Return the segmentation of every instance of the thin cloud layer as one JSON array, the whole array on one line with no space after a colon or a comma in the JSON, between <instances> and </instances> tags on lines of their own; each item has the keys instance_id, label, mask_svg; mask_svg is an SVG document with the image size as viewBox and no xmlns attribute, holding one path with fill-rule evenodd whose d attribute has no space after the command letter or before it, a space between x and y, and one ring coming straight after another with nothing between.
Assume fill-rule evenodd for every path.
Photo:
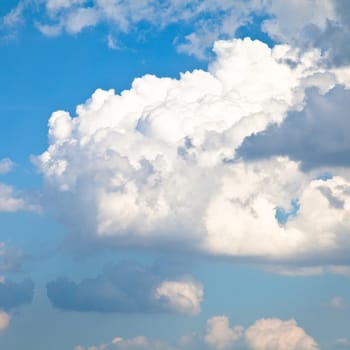
<instances>
[{"instance_id":1,"label":"thin cloud layer","mask_svg":"<svg viewBox=\"0 0 350 350\"><path fill-rule=\"evenodd\" d=\"M151 270L138 265L125 263L120 265L112 266L107 267L98 278L84 279L79 283L75 283L64 278L58 279L47 284L47 294L52 304L56 307L63 310L72 310L84 312L93 311L107 313L113 312L128 313L142 313L171 312L195 315L200 312L200 306L203 296L203 286L198 282L187 277L179 277L176 279L166 279Z\"/></svg>"},{"instance_id":2,"label":"thin cloud layer","mask_svg":"<svg viewBox=\"0 0 350 350\"><path fill-rule=\"evenodd\" d=\"M236 152L246 137L267 129L270 124L283 122L290 111L302 109L306 88L317 87L321 96L338 83L337 76L322 66L320 53L314 50L303 54L284 44L271 49L261 42L246 40L218 41L214 47L218 58L211 64L208 72L199 70L182 74L181 79L158 78L148 75L134 81L131 89L116 95L113 90L107 91L97 90L86 103L77 107L77 116L72 117L65 111L54 112L49 121L49 148L37 160L37 164L45 179L47 199L54 198L54 211L83 240L97 240L121 247L150 247L171 245L180 249L189 249L214 255L263 257L284 260L317 258L325 264L346 265L350 242L349 233L349 171L327 180L317 178L317 174L306 174L299 170L298 163L288 158L274 158L252 162L235 161ZM298 200L299 210L283 224L279 223L275 212L279 208L289 211L293 202Z\"/></svg>"}]
</instances>

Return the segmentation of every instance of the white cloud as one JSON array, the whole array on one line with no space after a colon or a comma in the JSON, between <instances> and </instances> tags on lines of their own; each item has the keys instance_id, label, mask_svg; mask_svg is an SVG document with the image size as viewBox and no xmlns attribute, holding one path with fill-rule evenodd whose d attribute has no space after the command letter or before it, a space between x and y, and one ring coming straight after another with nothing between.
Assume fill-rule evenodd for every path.
<instances>
[{"instance_id":1,"label":"white cloud","mask_svg":"<svg viewBox=\"0 0 350 350\"><path fill-rule=\"evenodd\" d=\"M198 282L191 280L183 281L164 281L156 288L155 293L155 298L164 302L171 309L177 312L192 315L197 315L200 311L200 307L203 297L203 286Z\"/></svg>"},{"instance_id":2,"label":"white cloud","mask_svg":"<svg viewBox=\"0 0 350 350\"><path fill-rule=\"evenodd\" d=\"M0 212L14 212L23 210L26 211L38 211L40 210L38 206L32 204L27 200L21 197L21 193L11 186L4 184L0 182ZM15 164L8 158L4 158L0 160L0 175L3 175L9 172L14 168Z\"/></svg>"},{"instance_id":3,"label":"white cloud","mask_svg":"<svg viewBox=\"0 0 350 350\"><path fill-rule=\"evenodd\" d=\"M181 350L174 347L164 342L156 340L151 340L144 336L137 336L133 338L125 339L118 337L114 338L110 343L106 344L102 344L97 346L93 346L85 347L79 345L74 348L74 350Z\"/></svg>"},{"instance_id":4,"label":"white cloud","mask_svg":"<svg viewBox=\"0 0 350 350\"><path fill-rule=\"evenodd\" d=\"M9 325L11 319L10 315L5 312L1 311L0 312L0 332L5 330Z\"/></svg>"},{"instance_id":5,"label":"white cloud","mask_svg":"<svg viewBox=\"0 0 350 350\"><path fill-rule=\"evenodd\" d=\"M0 175L5 174L9 172L13 169L14 165L14 163L8 158L4 158L0 160Z\"/></svg>"},{"instance_id":6,"label":"white cloud","mask_svg":"<svg viewBox=\"0 0 350 350\"><path fill-rule=\"evenodd\" d=\"M25 2L20 1L16 7L12 9L9 13L2 18L1 17L0 25L10 28L16 27L23 23L23 12L25 8Z\"/></svg>"},{"instance_id":7,"label":"white cloud","mask_svg":"<svg viewBox=\"0 0 350 350\"><path fill-rule=\"evenodd\" d=\"M316 0L306 1L302 0L284 1L283 2L268 0L265 4L265 10L273 17L265 21L263 25L264 30L273 38L285 43L295 43L300 44L300 41L310 42L312 31L325 31L327 26L328 21L337 21L337 15L335 5L335 1L323 0Z\"/></svg>"},{"instance_id":8,"label":"white cloud","mask_svg":"<svg viewBox=\"0 0 350 350\"><path fill-rule=\"evenodd\" d=\"M271 49L261 42L246 40L219 41L215 44L216 60L211 63L208 72L199 70L182 74L180 79L159 78L149 75L134 80L132 88L117 95L112 91L97 90L86 103L77 107L77 116L72 118L67 112L59 111L52 114L49 123L50 146L36 161L45 179L49 196L55 196L54 206L58 214L80 235L113 241L115 245L140 246L151 246L175 243L177 247L185 247L216 255L272 257L282 259L309 258L314 255L327 257L325 263L334 263L330 254L335 249L346 257L350 244L348 230L350 226L350 197L347 189L350 185L350 175L347 171L326 181L316 179L317 173L305 174L299 170L298 163L285 158L274 158L246 163L241 160L232 161L238 148L246 136L266 129L269 124L282 122L290 110L303 108L304 90L310 86L316 86L324 93L337 83L337 77L320 65L320 52L314 50L303 54L285 45ZM277 206L289 210L291 200L298 200L300 209L284 226L278 223L275 216Z\"/></svg>"},{"instance_id":9,"label":"white cloud","mask_svg":"<svg viewBox=\"0 0 350 350\"><path fill-rule=\"evenodd\" d=\"M112 31L117 34L121 32L131 33L141 22L147 22L152 27L158 30L175 23L188 24L192 27L183 37L175 40L178 50L202 58L207 57L207 50L212 47L214 41L223 38L232 38L240 27L252 23L255 17L264 16L268 18L262 23L262 30L277 41L290 44L296 47L304 47L317 46L323 49L331 49L336 60L343 60L348 53L342 44L349 38L350 32L347 17L348 8L346 4L335 0L286 0L282 2L267 0L238 0L234 1L218 0L187 1L183 0L172 1L146 0L133 0L129 1L117 0L47 0L32 6L30 1L22 0L2 21L16 25L21 22L24 8L29 7L33 17L41 17L41 22L37 26L42 33L50 36L65 32L76 34L88 27L95 26L101 23L108 25Z\"/></svg>"},{"instance_id":10,"label":"white cloud","mask_svg":"<svg viewBox=\"0 0 350 350\"><path fill-rule=\"evenodd\" d=\"M230 327L229 320L226 316L215 316L208 320L207 323L206 333L204 339L207 344L216 349L221 350L228 349L232 349L237 341L240 340L243 334L243 327L240 326Z\"/></svg>"},{"instance_id":11,"label":"white cloud","mask_svg":"<svg viewBox=\"0 0 350 350\"><path fill-rule=\"evenodd\" d=\"M168 350L203 349L211 348L219 350L231 349L268 350L318 350L319 348L315 340L304 331L293 319L285 321L276 318L266 319L259 319L251 326L244 330L243 326L230 326L229 319L225 316L214 316L207 321L206 331L202 338L194 334L188 336L180 337L175 345L158 340L153 340L143 336L138 336L127 339L118 336L108 343L97 346L86 347L78 346L73 350Z\"/></svg>"},{"instance_id":12,"label":"white cloud","mask_svg":"<svg viewBox=\"0 0 350 350\"><path fill-rule=\"evenodd\" d=\"M295 320L284 321L274 318L269 319L262 319L258 320L250 327L246 330L245 337L247 343L252 350L306 350L319 349L314 339L305 333L305 331L296 324Z\"/></svg>"},{"instance_id":13,"label":"white cloud","mask_svg":"<svg viewBox=\"0 0 350 350\"><path fill-rule=\"evenodd\" d=\"M20 197L15 189L11 186L0 183L0 212L5 212L28 211L33 211L37 212L41 209L36 205L30 204L28 201Z\"/></svg>"}]
</instances>

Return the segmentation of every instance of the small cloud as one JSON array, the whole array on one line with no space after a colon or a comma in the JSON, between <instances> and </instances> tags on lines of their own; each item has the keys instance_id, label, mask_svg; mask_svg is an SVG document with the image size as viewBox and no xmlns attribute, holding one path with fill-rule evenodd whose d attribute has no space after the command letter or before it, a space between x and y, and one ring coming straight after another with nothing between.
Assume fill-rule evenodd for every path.
<instances>
[{"instance_id":1,"label":"small cloud","mask_svg":"<svg viewBox=\"0 0 350 350\"><path fill-rule=\"evenodd\" d=\"M116 40L110 33L107 38L107 43L109 48L113 50L120 50L120 48L116 41Z\"/></svg>"},{"instance_id":2,"label":"small cloud","mask_svg":"<svg viewBox=\"0 0 350 350\"><path fill-rule=\"evenodd\" d=\"M52 25L42 24L38 22L35 23L35 24L37 28L40 32L46 36L51 37L55 37L60 35L62 30L62 29L61 25Z\"/></svg>"},{"instance_id":3,"label":"small cloud","mask_svg":"<svg viewBox=\"0 0 350 350\"><path fill-rule=\"evenodd\" d=\"M15 164L8 158L4 158L0 160L0 175L6 174L10 172L14 167Z\"/></svg>"},{"instance_id":4,"label":"small cloud","mask_svg":"<svg viewBox=\"0 0 350 350\"><path fill-rule=\"evenodd\" d=\"M4 311L0 311L0 332L4 331L9 325L11 318L11 316L5 312Z\"/></svg>"},{"instance_id":5,"label":"small cloud","mask_svg":"<svg viewBox=\"0 0 350 350\"><path fill-rule=\"evenodd\" d=\"M230 327L229 320L226 316L215 316L208 320L207 323L206 333L204 339L206 344L218 350L231 349L236 342L242 338L243 334L243 327L240 326Z\"/></svg>"},{"instance_id":6,"label":"small cloud","mask_svg":"<svg viewBox=\"0 0 350 350\"><path fill-rule=\"evenodd\" d=\"M35 204L30 203L27 199L22 198L20 193L14 187L0 183L0 212L12 212L23 211L40 212L41 210L40 206Z\"/></svg>"},{"instance_id":7,"label":"small cloud","mask_svg":"<svg viewBox=\"0 0 350 350\"><path fill-rule=\"evenodd\" d=\"M203 286L196 281L188 280L184 280L180 281L162 281L155 291L155 298L160 301L164 303L168 308L176 312L181 313L192 315L196 315L200 313L200 308L203 297Z\"/></svg>"},{"instance_id":8,"label":"small cloud","mask_svg":"<svg viewBox=\"0 0 350 350\"><path fill-rule=\"evenodd\" d=\"M339 296L336 296L332 298L328 305L333 309L336 310L342 310L347 309L350 305L344 302L343 298Z\"/></svg>"},{"instance_id":9,"label":"small cloud","mask_svg":"<svg viewBox=\"0 0 350 350\"><path fill-rule=\"evenodd\" d=\"M329 304L332 308L337 309L342 309L344 306L342 297L338 296L335 296L330 302L330 304Z\"/></svg>"},{"instance_id":10,"label":"small cloud","mask_svg":"<svg viewBox=\"0 0 350 350\"><path fill-rule=\"evenodd\" d=\"M16 7L14 8L7 14L2 18L2 26L6 28L12 28L17 27L22 24L24 20L23 16L23 12L25 8L25 3L24 1L20 1Z\"/></svg>"},{"instance_id":11,"label":"small cloud","mask_svg":"<svg viewBox=\"0 0 350 350\"><path fill-rule=\"evenodd\" d=\"M343 349L349 349L350 347L350 339L346 338L340 338L336 340L335 344L336 348Z\"/></svg>"}]
</instances>

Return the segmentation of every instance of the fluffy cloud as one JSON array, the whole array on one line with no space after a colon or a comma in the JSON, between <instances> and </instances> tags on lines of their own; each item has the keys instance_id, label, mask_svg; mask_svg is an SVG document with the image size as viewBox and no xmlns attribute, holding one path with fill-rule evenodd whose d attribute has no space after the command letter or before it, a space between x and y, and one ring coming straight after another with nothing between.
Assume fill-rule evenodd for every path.
<instances>
[{"instance_id":1,"label":"fluffy cloud","mask_svg":"<svg viewBox=\"0 0 350 350\"><path fill-rule=\"evenodd\" d=\"M206 332L203 337L193 336L185 337L192 338L190 342L186 341L182 341L182 336L174 345L157 340L152 340L142 336L126 339L119 337L114 338L111 342L96 346L84 347L80 345L76 346L74 350L157 350L214 349L218 350L229 349L270 350L315 350L319 349L317 344L314 339L310 336L293 320L284 321L276 318L266 319L259 319L251 326L244 331L244 327L238 326L230 327L229 320L226 316L215 316L207 321L207 327Z\"/></svg>"},{"instance_id":2,"label":"fluffy cloud","mask_svg":"<svg viewBox=\"0 0 350 350\"><path fill-rule=\"evenodd\" d=\"M219 350L229 349L233 348L235 343L242 337L243 333L243 327L240 326L230 327L228 318L224 316L215 316L207 321L207 326L205 338L205 342L212 347Z\"/></svg>"},{"instance_id":3,"label":"fluffy cloud","mask_svg":"<svg viewBox=\"0 0 350 350\"><path fill-rule=\"evenodd\" d=\"M5 330L7 328L9 324L11 319L10 315L5 312L1 311L0 312L0 332Z\"/></svg>"},{"instance_id":4,"label":"fluffy cloud","mask_svg":"<svg viewBox=\"0 0 350 350\"><path fill-rule=\"evenodd\" d=\"M113 90L107 91L97 90L86 103L77 107L77 116L72 117L65 111L54 112L49 121L50 146L37 160L37 164L45 179L48 202L53 202L57 213L81 239L95 239L118 246L139 247L170 245L182 249L191 249L215 255L246 256L285 259L321 257L325 263L337 264L348 256L350 219L349 171L345 171L330 179L318 178L316 173L305 174L299 168L299 164L291 159L278 157L247 163L243 160L236 160L236 152L246 137L264 130L272 123L282 123L290 111L303 109L305 88L314 87L319 89L318 94L325 94L338 82L337 75L322 67L320 52L314 50L303 54L284 44L271 49L261 42L246 40L219 41L215 44L216 60L211 63L208 72L199 70L182 74L180 79L158 78L148 75L134 80L131 89L116 95ZM276 209L290 211L293 201L298 201L298 211L283 224L276 219Z\"/></svg>"},{"instance_id":5,"label":"fluffy cloud","mask_svg":"<svg viewBox=\"0 0 350 350\"><path fill-rule=\"evenodd\" d=\"M201 303L203 296L203 289L202 285L195 281L188 280L186 281L164 281L156 288L155 293L155 298L158 300L162 300L167 307L172 310L183 313L193 315L199 314L200 310Z\"/></svg>"},{"instance_id":6,"label":"fluffy cloud","mask_svg":"<svg viewBox=\"0 0 350 350\"><path fill-rule=\"evenodd\" d=\"M38 211L39 207L30 203L27 199L22 198L23 195L24 194L9 185L4 184L0 182L0 212L10 212L23 211L21 210L28 211ZM0 160L0 175L6 174L12 170L14 166L14 164L9 158L5 158Z\"/></svg>"},{"instance_id":7,"label":"fluffy cloud","mask_svg":"<svg viewBox=\"0 0 350 350\"><path fill-rule=\"evenodd\" d=\"M21 198L15 189L11 186L0 183L0 212L10 212L23 211L21 210L28 211L38 211L38 207L34 205L28 203L25 199Z\"/></svg>"},{"instance_id":8,"label":"fluffy cloud","mask_svg":"<svg viewBox=\"0 0 350 350\"><path fill-rule=\"evenodd\" d=\"M279 319L272 318L270 319L262 319L257 321L250 327L246 330L245 337L247 343L252 350L306 350L319 349L314 339L305 333L305 331L300 327L297 324L294 320L283 321Z\"/></svg>"},{"instance_id":9,"label":"fluffy cloud","mask_svg":"<svg viewBox=\"0 0 350 350\"><path fill-rule=\"evenodd\" d=\"M78 284L62 278L47 284L47 293L50 300L55 307L65 310L109 312L141 312L145 313L164 312L174 312L192 315L199 313L203 294L203 286L198 282L194 280L182 277L172 280L168 280L149 269L144 268L138 265L127 263L106 267L102 274L96 278L92 279L85 279Z\"/></svg>"}]
</instances>

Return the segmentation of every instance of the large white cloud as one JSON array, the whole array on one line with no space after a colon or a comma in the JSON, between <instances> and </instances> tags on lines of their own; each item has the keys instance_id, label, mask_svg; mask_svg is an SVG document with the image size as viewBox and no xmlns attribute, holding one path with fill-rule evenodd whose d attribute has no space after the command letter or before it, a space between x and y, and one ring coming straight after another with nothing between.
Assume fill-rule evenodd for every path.
<instances>
[{"instance_id":1,"label":"large white cloud","mask_svg":"<svg viewBox=\"0 0 350 350\"><path fill-rule=\"evenodd\" d=\"M47 197L52 196L57 213L78 235L107 240L118 246L151 246L174 243L185 249L193 249L217 255L293 258L297 256L321 255L327 257L335 249L345 256L350 246L349 232L350 180L347 170L329 180L315 179L315 173L306 174L300 171L297 163L285 158L274 158L247 163L235 159L235 151L247 136L266 129L269 124L282 122L289 110L302 109L306 87L315 86L324 94L337 83L337 76L320 65L320 52L314 50L303 54L285 45L277 46L271 49L261 42L246 40L219 41L215 45L216 59L210 66L208 72L199 70L182 74L180 79L159 78L148 75L134 80L132 88L117 95L112 91L97 90L86 103L77 107L77 116L72 117L65 111L54 112L49 121L50 146L36 161L45 179ZM283 226L275 218L277 206L289 211L292 200L299 200L299 211Z\"/></svg>"},{"instance_id":2,"label":"large white cloud","mask_svg":"<svg viewBox=\"0 0 350 350\"><path fill-rule=\"evenodd\" d=\"M318 345L313 338L306 334L304 330L296 324L295 320L284 321L274 318L270 319L262 319L258 320L250 327L246 330L245 337L247 343L252 350L307 350L318 349Z\"/></svg>"}]
</instances>

